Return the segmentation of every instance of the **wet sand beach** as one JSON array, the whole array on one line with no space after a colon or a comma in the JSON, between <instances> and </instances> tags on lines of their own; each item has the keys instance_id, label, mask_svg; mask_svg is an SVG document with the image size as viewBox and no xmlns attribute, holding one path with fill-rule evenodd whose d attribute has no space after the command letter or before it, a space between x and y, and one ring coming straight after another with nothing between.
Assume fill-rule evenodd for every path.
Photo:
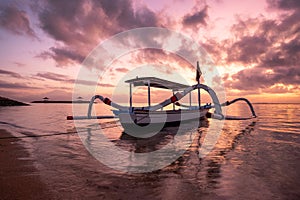
<instances>
[{"instance_id":1,"label":"wet sand beach","mask_svg":"<svg viewBox=\"0 0 300 200\"><path fill-rule=\"evenodd\" d=\"M0 181L0 199L49 199L49 192L45 184L41 180L39 175L39 171L34 167L33 162L30 157L28 153L20 140L15 138L8 132L6 130L0 129L1 138L11 138L9 139L1 139L0 142Z\"/></svg>"},{"instance_id":2,"label":"wet sand beach","mask_svg":"<svg viewBox=\"0 0 300 200\"><path fill-rule=\"evenodd\" d=\"M11 138L9 139L1 139L1 184L1 199L142 199L194 199L200 197L203 199L215 199L219 197L210 190L215 187L216 182L212 181L219 176L211 173L212 177L207 177L207 180L201 180L203 188L199 188L195 175L198 173L202 173L206 174L206 169L195 171L195 174L188 174L189 169L184 166L184 159L182 159L164 169L148 173L138 174L131 174L121 173L111 169L99 162L89 154L83 146L76 149L76 153L73 151L61 151L51 150L57 143L48 137L40 138L38 142L31 138L27 138L23 141L13 138L14 136L4 130L0 130L1 138ZM78 136L75 134L71 136L73 142L80 144L81 142ZM60 141L58 141L60 145L70 139L68 135ZM30 143L35 143L33 149L25 149ZM60 155L60 159L55 155L50 156L55 152ZM26 151L31 151L31 155Z\"/></svg>"}]
</instances>

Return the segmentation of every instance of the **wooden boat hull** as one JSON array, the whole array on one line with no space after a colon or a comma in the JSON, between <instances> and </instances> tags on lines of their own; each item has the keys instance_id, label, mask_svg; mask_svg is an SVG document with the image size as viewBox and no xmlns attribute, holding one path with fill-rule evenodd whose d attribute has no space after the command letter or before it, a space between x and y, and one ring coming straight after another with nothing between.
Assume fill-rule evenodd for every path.
<instances>
[{"instance_id":1,"label":"wooden boat hull","mask_svg":"<svg viewBox=\"0 0 300 200\"><path fill-rule=\"evenodd\" d=\"M125 132L130 134L131 133L135 134L137 133L158 132L163 128L167 126L178 126L182 123L187 122L194 120L199 120L206 117L206 115L209 109L202 109L200 110L178 110L156 111L136 111L133 113L120 113L119 116L120 122L123 127Z\"/></svg>"}]
</instances>

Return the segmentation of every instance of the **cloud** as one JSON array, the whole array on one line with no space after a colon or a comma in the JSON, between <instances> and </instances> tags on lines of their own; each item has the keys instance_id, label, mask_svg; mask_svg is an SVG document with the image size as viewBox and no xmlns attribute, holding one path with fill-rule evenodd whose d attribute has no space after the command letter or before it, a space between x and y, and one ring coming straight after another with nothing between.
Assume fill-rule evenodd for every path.
<instances>
[{"instance_id":1,"label":"cloud","mask_svg":"<svg viewBox=\"0 0 300 200\"><path fill-rule=\"evenodd\" d=\"M244 36L242 39L236 42L229 48L227 50L228 59L227 60L229 63L237 61L246 64L258 62L260 56L267 51L269 46L269 42L266 38L262 37L254 36Z\"/></svg>"},{"instance_id":2,"label":"cloud","mask_svg":"<svg viewBox=\"0 0 300 200\"><path fill-rule=\"evenodd\" d=\"M208 16L207 9L208 11L208 6L206 6L201 10L199 10L192 14L188 14L183 17L182 23L184 26L193 27L198 27L198 25L202 25L206 26L207 24L206 20Z\"/></svg>"},{"instance_id":3,"label":"cloud","mask_svg":"<svg viewBox=\"0 0 300 200\"><path fill-rule=\"evenodd\" d=\"M132 54L132 62L136 62L134 64L139 66L148 65L154 67L155 67L156 71L160 72L163 74L171 74L178 73L178 69L181 68L194 71L195 69L193 65L194 64L191 64L181 56L183 54L176 54L177 52L174 53L166 51L162 49L158 49L148 48L147 49L143 49L136 52ZM184 45L180 47L181 51L183 49L189 49L190 47Z\"/></svg>"},{"instance_id":4,"label":"cloud","mask_svg":"<svg viewBox=\"0 0 300 200\"><path fill-rule=\"evenodd\" d=\"M243 70L237 73L232 76L233 81L227 81L226 87L227 85L231 88L242 90L249 90L257 88L266 89L272 86L281 83L279 84L290 85L299 85L300 81L300 68L298 67L289 68L285 67L279 67L274 70L267 69L263 69L258 67L253 67L255 68L247 69Z\"/></svg>"},{"instance_id":5,"label":"cloud","mask_svg":"<svg viewBox=\"0 0 300 200\"><path fill-rule=\"evenodd\" d=\"M33 38L37 38L36 34L34 31L31 27L29 18L26 12L22 10L19 9L13 5L1 5L0 3L0 27L5 29L15 34L20 35L25 35L29 36Z\"/></svg>"},{"instance_id":6,"label":"cloud","mask_svg":"<svg viewBox=\"0 0 300 200\"><path fill-rule=\"evenodd\" d=\"M78 84L90 86L94 86L98 85L104 87L112 87L114 86L110 84L98 83L94 81L84 80L78 79L74 79L68 76L60 74L50 72L47 72L43 73L37 73L35 76L35 77L47 79L49 80L61 82L71 84Z\"/></svg>"},{"instance_id":7,"label":"cloud","mask_svg":"<svg viewBox=\"0 0 300 200\"><path fill-rule=\"evenodd\" d=\"M278 9L287 10L300 9L300 1L298 0L267 0L267 1L269 8L276 8Z\"/></svg>"},{"instance_id":8,"label":"cloud","mask_svg":"<svg viewBox=\"0 0 300 200\"><path fill-rule=\"evenodd\" d=\"M66 48L51 47L49 50L50 51L45 51L36 56L37 57L44 59L54 59L56 62L58 67L63 67L69 65L69 64L80 63L85 59L84 55L80 55L80 54L76 52Z\"/></svg>"},{"instance_id":9,"label":"cloud","mask_svg":"<svg viewBox=\"0 0 300 200\"><path fill-rule=\"evenodd\" d=\"M69 82L71 80L69 76L59 74L50 72L45 72L47 73L37 73L36 76L39 77L45 78L51 80L58 81Z\"/></svg>"},{"instance_id":10,"label":"cloud","mask_svg":"<svg viewBox=\"0 0 300 200\"><path fill-rule=\"evenodd\" d=\"M84 1L77 0L75 1L58 1L46 0L44 7L39 13L40 26L47 34L57 41L63 42L61 47L56 46L38 56L54 59L58 64L58 65L65 66L74 62L81 62L96 45L103 39L122 31L134 28L141 27L158 26L158 19L154 12L143 5L135 9L131 0L117 0L113 1L107 0L96 1L98 0Z\"/></svg>"},{"instance_id":11,"label":"cloud","mask_svg":"<svg viewBox=\"0 0 300 200\"><path fill-rule=\"evenodd\" d=\"M279 91L290 90L300 84L300 34L299 30L300 26L300 12L298 12L297 7L291 0L289 4L284 4L280 1L272 1L277 8L285 9L290 8L292 11L287 14L281 16L281 18L269 20L262 16L256 18L238 19L237 23L233 25L231 30L234 36L233 38L223 41L224 45L222 51L226 53L226 64L239 64L249 68L247 68L238 72L231 77L232 79L227 79L226 84L227 88L251 91L258 87L262 89L256 92L265 92L274 93L274 91ZM278 86L278 84L282 84L286 86ZM290 85L288 89L286 85Z\"/></svg>"},{"instance_id":12,"label":"cloud","mask_svg":"<svg viewBox=\"0 0 300 200\"><path fill-rule=\"evenodd\" d=\"M284 85L280 84L277 84L269 88L264 89L264 92L267 93L271 93L278 94L282 93L282 94L291 92L294 93L295 93L297 89L299 91L300 88L296 86L288 87Z\"/></svg>"},{"instance_id":13,"label":"cloud","mask_svg":"<svg viewBox=\"0 0 300 200\"><path fill-rule=\"evenodd\" d=\"M251 18L244 20L239 19L238 23L234 24L231 29L235 39L226 41L227 60L229 63L233 62L237 62L245 64L258 64L261 66L265 66L269 67L268 64L275 66L278 61L278 66L285 65L298 65L299 63L297 58L299 53L300 45L299 41L300 37L299 27L300 29L300 20L299 22L300 12L295 11L288 15L286 15L279 20L270 20L263 17Z\"/></svg>"},{"instance_id":14,"label":"cloud","mask_svg":"<svg viewBox=\"0 0 300 200\"><path fill-rule=\"evenodd\" d=\"M0 88L5 89L42 89L38 87L35 87L28 85L25 83L13 83L0 80Z\"/></svg>"},{"instance_id":15,"label":"cloud","mask_svg":"<svg viewBox=\"0 0 300 200\"><path fill-rule=\"evenodd\" d=\"M9 71L4 70L0 69L0 75L8 75L15 78L23 78L20 74L15 72Z\"/></svg>"}]
</instances>

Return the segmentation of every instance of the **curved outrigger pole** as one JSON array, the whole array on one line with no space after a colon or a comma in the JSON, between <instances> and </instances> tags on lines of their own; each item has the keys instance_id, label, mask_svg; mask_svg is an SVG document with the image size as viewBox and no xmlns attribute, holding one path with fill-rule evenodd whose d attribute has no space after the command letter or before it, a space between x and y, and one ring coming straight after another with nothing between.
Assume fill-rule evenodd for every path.
<instances>
[{"instance_id":1,"label":"curved outrigger pole","mask_svg":"<svg viewBox=\"0 0 300 200\"><path fill-rule=\"evenodd\" d=\"M214 90L207 86L203 84L197 84L187 88L183 91L182 92L178 92L169 98L156 105L144 107L131 107L123 106L113 102L108 98L104 98L104 97L100 95L96 95L91 98L88 109L87 117L88 119L92 119L93 118L91 114L93 104L96 99L99 99L104 103L112 107L124 112L133 112L137 110L142 110L155 111L167 106L172 103L174 103L178 101L191 92L196 89L202 89L206 91L210 96L213 101L213 105L207 105L206 108L215 108L215 112L211 115L212 118L221 119L248 119L257 117L256 115L253 107L249 100L245 98L238 98L231 101L227 101L221 104L220 103L218 98ZM238 101L245 101L248 105L252 113L252 117L244 118L237 117L224 116L222 112L222 106L228 106ZM188 107L188 106L177 103L177 105L184 107ZM114 117L105 116L102 118L112 118Z\"/></svg>"},{"instance_id":2,"label":"curved outrigger pole","mask_svg":"<svg viewBox=\"0 0 300 200\"><path fill-rule=\"evenodd\" d=\"M214 116L219 119L223 119L224 117L222 113L221 105L217 96L215 92L209 87L205 85L201 84L197 84L187 88L181 92L178 92L169 98L156 105L144 107L131 107L123 106L113 102L108 98L104 98L104 97L100 95L96 95L91 98L89 105L87 116L89 118L91 118L91 113L93 104L96 99L99 99L104 103L114 108L118 109L122 111L132 112L136 110L142 110L155 111L167 106L172 103L174 103L178 101L191 92L196 89L202 89L208 92L212 99L214 104L215 111Z\"/></svg>"}]
</instances>

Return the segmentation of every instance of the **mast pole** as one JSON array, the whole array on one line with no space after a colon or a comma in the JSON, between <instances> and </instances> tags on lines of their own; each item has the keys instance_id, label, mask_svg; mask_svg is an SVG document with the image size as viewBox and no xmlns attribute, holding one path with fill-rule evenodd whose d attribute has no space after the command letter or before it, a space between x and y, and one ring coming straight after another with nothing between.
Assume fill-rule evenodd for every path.
<instances>
[{"instance_id":1,"label":"mast pole","mask_svg":"<svg viewBox=\"0 0 300 200\"><path fill-rule=\"evenodd\" d=\"M173 103L173 110L175 110L175 103ZM174 94L174 90L172 90L173 94L174 97L175 92Z\"/></svg>"},{"instance_id":2,"label":"mast pole","mask_svg":"<svg viewBox=\"0 0 300 200\"><path fill-rule=\"evenodd\" d=\"M201 99L200 92L200 88L198 88L198 106L200 110L201 104ZM198 84L200 84L200 81L198 81Z\"/></svg>"},{"instance_id":3,"label":"mast pole","mask_svg":"<svg viewBox=\"0 0 300 200\"><path fill-rule=\"evenodd\" d=\"M200 78L202 74L202 73L199 66L199 61L197 61L197 66L196 79L198 84L200 84ZM201 98L200 93L200 89L198 86L198 106L200 110L201 104Z\"/></svg>"},{"instance_id":4,"label":"mast pole","mask_svg":"<svg viewBox=\"0 0 300 200\"><path fill-rule=\"evenodd\" d=\"M191 91L189 94L189 102L190 110L192 105L191 106L192 102L191 98L192 100L191 95Z\"/></svg>"}]
</instances>

